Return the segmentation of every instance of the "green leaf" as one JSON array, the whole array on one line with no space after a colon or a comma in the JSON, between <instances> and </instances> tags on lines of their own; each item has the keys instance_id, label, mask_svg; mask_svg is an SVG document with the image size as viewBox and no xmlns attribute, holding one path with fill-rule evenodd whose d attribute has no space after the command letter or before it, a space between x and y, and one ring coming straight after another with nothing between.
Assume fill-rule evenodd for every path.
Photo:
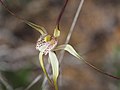
<instances>
[{"instance_id":1,"label":"green leaf","mask_svg":"<svg viewBox=\"0 0 120 90\"><path fill-rule=\"evenodd\" d=\"M33 28L42 34L42 35L46 35L47 33L46 29L43 27L33 23L28 21L24 21L25 23Z\"/></svg>"},{"instance_id":2,"label":"green leaf","mask_svg":"<svg viewBox=\"0 0 120 90\"><path fill-rule=\"evenodd\" d=\"M43 57L43 53L41 51L39 54L39 58L40 64L43 70L43 71L47 78L50 84L52 85L52 82L46 70L44 63Z\"/></svg>"},{"instance_id":3,"label":"green leaf","mask_svg":"<svg viewBox=\"0 0 120 90\"><path fill-rule=\"evenodd\" d=\"M52 68L53 75L53 79L55 88L55 90L58 90L57 79L58 79L59 71L59 63L57 57L54 52L50 51L49 54L49 56Z\"/></svg>"},{"instance_id":4,"label":"green leaf","mask_svg":"<svg viewBox=\"0 0 120 90\"><path fill-rule=\"evenodd\" d=\"M56 28L54 30L54 37L59 37L60 35L60 31L56 25Z\"/></svg>"}]
</instances>

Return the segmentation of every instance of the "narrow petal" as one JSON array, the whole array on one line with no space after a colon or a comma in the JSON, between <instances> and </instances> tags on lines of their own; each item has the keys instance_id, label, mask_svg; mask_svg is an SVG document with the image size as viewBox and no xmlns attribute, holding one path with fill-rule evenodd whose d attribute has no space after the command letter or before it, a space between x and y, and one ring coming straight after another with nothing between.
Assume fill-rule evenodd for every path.
<instances>
[{"instance_id":1,"label":"narrow petal","mask_svg":"<svg viewBox=\"0 0 120 90\"><path fill-rule=\"evenodd\" d=\"M13 10L9 9L9 8L5 3L4 4L2 0L0 0L1 3L6 10L12 15L18 19L22 21L30 26L41 33L43 35L47 34L47 33L44 27L37 25L33 23L22 18L17 15L13 12L11 11Z\"/></svg>"},{"instance_id":2,"label":"narrow petal","mask_svg":"<svg viewBox=\"0 0 120 90\"><path fill-rule=\"evenodd\" d=\"M74 49L71 45L67 44L62 44L64 45L60 45L53 50L54 51L63 49L67 51L74 56L79 59L83 59Z\"/></svg>"},{"instance_id":3,"label":"narrow petal","mask_svg":"<svg viewBox=\"0 0 120 90\"><path fill-rule=\"evenodd\" d=\"M54 51L58 50L63 49L67 51L71 54L77 58L81 61L81 60L89 66L95 70L107 76L120 80L120 77L114 76L110 74L103 71L95 66L88 62L84 59L76 52L72 46L68 44L63 44L65 45L61 45L55 48Z\"/></svg>"},{"instance_id":4,"label":"narrow petal","mask_svg":"<svg viewBox=\"0 0 120 90\"><path fill-rule=\"evenodd\" d=\"M52 82L46 70L44 65L43 54L41 51L39 54L39 58L40 64L43 70L43 71L47 78L50 84L52 85Z\"/></svg>"},{"instance_id":5,"label":"narrow petal","mask_svg":"<svg viewBox=\"0 0 120 90\"><path fill-rule=\"evenodd\" d=\"M62 44L64 45L60 45L54 48L52 51L56 51L64 49L65 51L65 49L67 45L68 44Z\"/></svg>"},{"instance_id":6,"label":"narrow petal","mask_svg":"<svg viewBox=\"0 0 120 90\"><path fill-rule=\"evenodd\" d=\"M39 32L43 35L46 35L47 33L46 29L43 27L33 23L28 21L25 21L26 25L27 24Z\"/></svg>"},{"instance_id":7,"label":"narrow petal","mask_svg":"<svg viewBox=\"0 0 120 90\"><path fill-rule=\"evenodd\" d=\"M54 37L59 37L60 35L60 31L56 25L56 28L54 30Z\"/></svg>"},{"instance_id":8,"label":"narrow petal","mask_svg":"<svg viewBox=\"0 0 120 90\"><path fill-rule=\"evenodd\" d=\"M59 47L64 48L64 50L68 51L68 52L74 56L79 59L83 59L74 49L71 45L67 44L66 45L62 45L57 48L61 48Z\"/></svg>"},{"instance_id":9,"label":"narrow petal","mask_svg":"<svg viewBox=\"0 0 120 90\"><path fill-rule=\"evenodd\" d=\"M56 90L58 90L57 79L58 79L59 71L59 63L57 57L54 52L50 51L49 54L49 56L52 68L53 76L54 85Z\"/></svg>"}]
</instances>

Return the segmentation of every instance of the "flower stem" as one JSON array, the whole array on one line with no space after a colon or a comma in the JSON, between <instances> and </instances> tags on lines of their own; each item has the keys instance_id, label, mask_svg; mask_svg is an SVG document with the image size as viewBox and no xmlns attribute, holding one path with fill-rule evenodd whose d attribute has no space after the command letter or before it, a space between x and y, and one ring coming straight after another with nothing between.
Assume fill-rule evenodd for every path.
<instances>
[{"instance_id":1,"label":"flower stem","mask_svg":"<svg viewBox=\"0 0 120 90\"><path fill-rule=\"evenodd\" d=\"M61 18L64 12L68 2L68 0L66 0L65 4L64 4L63 8L62 8L57 20L56 25L58 28L58 30L60 26L59 26Z\"/></svg>"}]
</instances>

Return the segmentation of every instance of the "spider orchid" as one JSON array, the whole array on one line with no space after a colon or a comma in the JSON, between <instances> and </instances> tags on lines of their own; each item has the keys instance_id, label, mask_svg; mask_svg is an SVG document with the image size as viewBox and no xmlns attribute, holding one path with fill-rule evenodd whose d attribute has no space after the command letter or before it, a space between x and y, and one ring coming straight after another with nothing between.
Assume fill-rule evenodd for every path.
<instances>
[{"instance_id":1,"label":"spider orchid","mask_svg":"<svg viewBox=\"0 0 120 90\"><path fill-rule=\"evenodd\" d=\"M88 62L82 58L70 44L57 45L58 41L58 37L60 36L60 31L57 26L54 30L54 31L53 35L48 35L50 34L45 33L39 38L36 45L36 49L40 51L39 56L40 63L43 70L49 82L52 84L52 82L47 72L46 71L44 64L43 55L48 55L49 57L47 58L49 58L52 69L53 75L53 79L54 85L56 90L58 90L57 81L59 74L59 62L55 53L55 51L62 50L64 50L71 54L77 58L81 61L81 60L91 67L99 72L111 77L115 78L120 80L120 78L109 74L105 72L104 72L100 69L97 68L93 65ZM34 28L36 27L32 26L30 26ZM45 31L45 30L46 29L42 30Z\"/></svg>"},{"instance_id":2,"label":"spider orchid","mask_svg":"<svg viewBox=\"0 0 120 90\"><path fill-rule=\"evenodd\" d=\"M103 70L99 69L93 65L88 62L79 55L73 47L69 44L58 45L58 39L60 36L59 22L61 17L66 5L68 0L66 0L66 2L58 18L57 24L54 30L53 35L48 34L45 28L41 26L35 24L31 22L27 21L23 19L18 16L15 15L6 5L7 4L5 4L0 0L0 1L4 7L5 7L8 12L9 12L14 16L21 20L25 23L30 26L36 30L41 34L39 39L38 40L36 45L36 49L39 50L39 61L43 71L47 78L50 83L50 84L54 85L55 89L56 90L58 90L57 79L58 81L59 71L59 62L57 57L55 53L56 51L60 50L64 50L68 52L74 56L79 60L81 61L81 60L89 66L101 73L113 78L120 80L120 78L107 73L102 71ZM51 78L49 76L44 64L44 59L43 61L45 55L48 55L48 59L51 65L52 69L52 78L54 80L51 80Z\"/></svg>"}]
</instances>

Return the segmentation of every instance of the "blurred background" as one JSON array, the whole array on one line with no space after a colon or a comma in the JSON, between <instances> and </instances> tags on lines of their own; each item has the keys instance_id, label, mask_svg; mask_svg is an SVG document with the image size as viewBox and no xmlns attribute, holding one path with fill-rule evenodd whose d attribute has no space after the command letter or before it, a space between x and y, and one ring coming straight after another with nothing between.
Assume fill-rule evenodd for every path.
<instances>
[{"instance_id":1,"label":"blurred background","mask_svg":"<svg viewBox=\"0 0 120 90\"><path fill-rule=\"evenodd\" d=\"M120 0L85 0L83 7L71 38L69 43L88 61L104 71L109 73L120 77ZM25 90L35 78L43 73L39 64L38 54L39 52L35 49L36 41L40 36L38 32L33 29L11 15L3 8L0 3L0 90ZM60 90L120 90L120 81L106 76L99 73L83 63L78 61L78 60L69 54L65 53L63 60L61 64L61 76L59 86ZM55 27L56 20L64 3L65 0L5 0L8 2L5 2L16 14L25 19L45 27L50 34L52 34ZM60 24L61 32L61 36L59 39L59 44L64 44L69 30L80 0L69 0L69 2L63 16ZM47 83L43 89L41 87L44 78L42 78L32 86L29 90L50 90L51 87Z\"/></svg>"}]
</instances>

